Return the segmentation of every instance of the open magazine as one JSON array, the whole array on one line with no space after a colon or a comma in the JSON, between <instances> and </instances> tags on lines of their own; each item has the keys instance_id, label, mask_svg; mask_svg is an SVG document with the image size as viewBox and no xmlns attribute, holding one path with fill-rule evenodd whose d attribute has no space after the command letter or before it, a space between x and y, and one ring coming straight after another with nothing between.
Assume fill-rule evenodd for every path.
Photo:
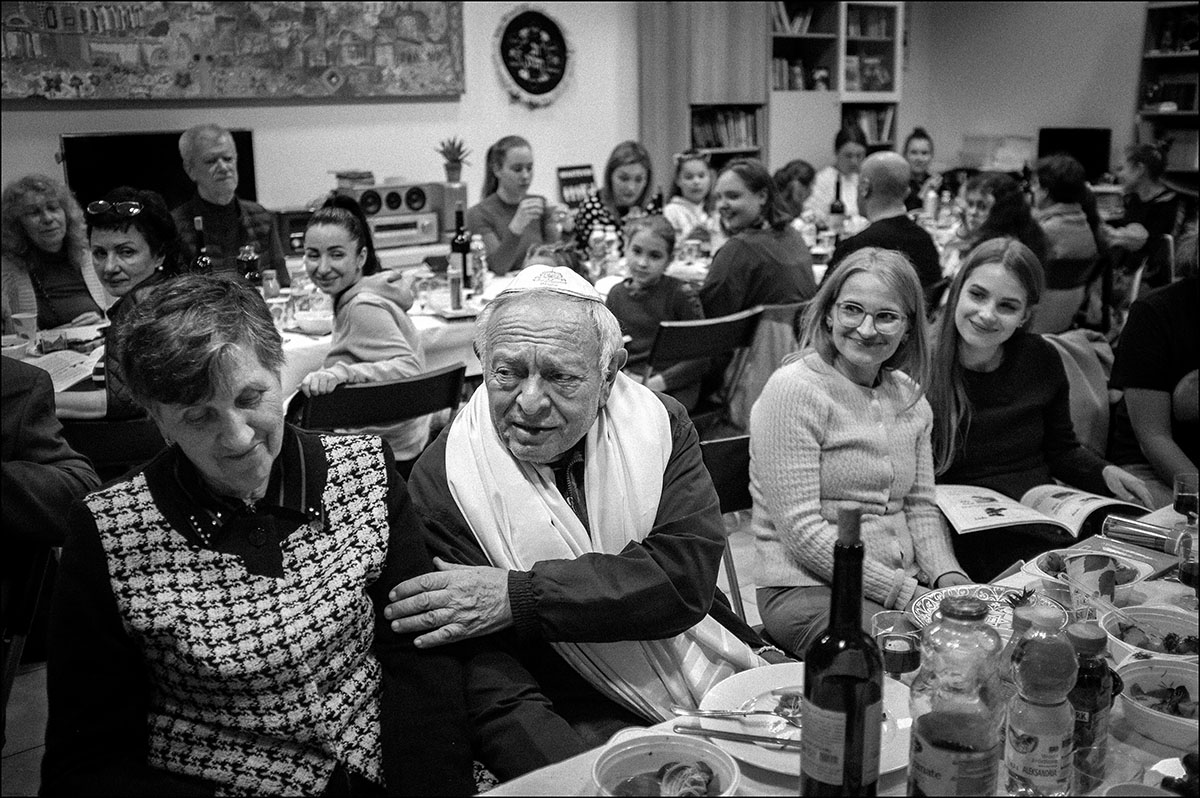
<instances>
[{"instance_id":1,"label":"open magazine","mask_svg":"<svg viewBox=\"0 0 1200 798\"><path fill-rule=\"evenodd\" d=\"M1060 485L1049 484L1033 487L1023 495L1019 502L988 488L965 485L936 485L936 502L951 525L960 534L1027 524L1049 524L1060 527L1073 537L1078 537L1081 529L1091 518L1112 513L1137 517L1148 513L1147 509L1135 504Z\"/></svg>"}]
</instances>

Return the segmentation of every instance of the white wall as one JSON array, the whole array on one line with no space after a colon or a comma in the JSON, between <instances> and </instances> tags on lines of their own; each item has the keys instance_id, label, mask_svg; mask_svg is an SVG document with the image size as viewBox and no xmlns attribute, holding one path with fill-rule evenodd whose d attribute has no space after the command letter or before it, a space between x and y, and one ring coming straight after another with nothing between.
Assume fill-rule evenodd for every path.
<instances>
[{"instance_id":1,"label":"white wall","mask_svg":"<svg viewBox=\"0 0 1200 798\"><path fill-rule=\"evenodd\" d=\"M906 136L915 123L927 128L936 141L938 161L955 165L964 135L981 133L1031 136L1036 141L1038 127L1106 127L1112 130L1111 166L1115 169L1124 147L1132 141L1145 17L1144 2L917 2L911 4L910 67L905 76L901 134Z\"/></svg>"},{"instance_id":2,"label":"white wall","mask_svg":"<svg viewBox=\"0 0 1200 798\"><path fill-rule=\"evenodd\" d=\"M380 179L397 175L411 181L444 181L440 157L432 151L437 142L451 135L461 135L473 151L463 175L472 203L479 199L486 148L501 136L515 133L530 139L535 155L534 191L549 195L556 191L555 166L592 163L599 174L614 144L638 136L637 89L636 4L617 2L546 2L538 4L562 24L575 58L567 89L553 105L536 110L512 101L502 87L492 59L493 34L502 16L519 3L501 2L465 2L464 7L465 93L457 100L358 104L245 106L222 108L165 107L73 110L68 101L50 110L22 111L20 103L4 103L0 119L0 185L31 172L62 174L53 158L63 133L136 132L182 129L205 120L253 130L258 199L270 208L300 206L335 186L330 170L369 169Z\"/></svg>"}]
</instances>

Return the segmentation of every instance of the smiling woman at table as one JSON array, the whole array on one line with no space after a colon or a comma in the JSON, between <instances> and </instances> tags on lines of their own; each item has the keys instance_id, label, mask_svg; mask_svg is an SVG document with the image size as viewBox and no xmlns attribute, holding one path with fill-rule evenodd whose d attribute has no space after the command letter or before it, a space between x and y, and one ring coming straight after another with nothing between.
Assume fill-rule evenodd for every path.
<instances>
[{"instance_id":1,"label":"smiling woman at table","mask_svg":"<svg viewBox=\"0 0 1200 798\"><path fill-rule=\"evenodd\" d=\"M1144 482L1101 458L1077 440L1070 416L1070 388L1060 357L1051 343L1024 330L1045 286L1041 265L1028 248L1013 238L997 238L982 243L971 252L949 289L946 309L938 326L929 396L934 415L934 451L939 482L985 486L1017 500L1030 488L1057 480L1087 491L1144 504L1152 502ZM1012 562L1073 541L1056 528L1040 525L954 535L954 548L967 573L978 581L986 581Z\"/></svg>"},{"instance_id":2,"label":"smiling woman at table","mask_svg":"<svg viewBox=\"0 0 1200 798\"><path fill-rule=\"evenodd\" d=\"M322 368L305 376L299 389L308 396L331 393L339 384L381 382L419 375L425 371L425 359L419 334L404 309L408 293L379 272L379 262L368 260L370 231L354 200L338 196L311 216L305 234L304 266L316 287L334 298L333 338ZM402 474L407 475L429 436L428 416L383 427L359 430L381 435L389 442Z\"/></svg>"},{"instance_id":3,"label":"smiling woman at table","mask_svg":"<svg viewBox=\"0 0 1200 798\"><path fill-rule=\"evenodd\" d=\"M605 167L603 187L592 192L579 208L574 228L577 248L587 251L589 235L595 227L614 226L620 234L626 222L643 216L662 214L660 204L650 196L653 175L649 153L640 143L630 140L618 144L611 153ZM623 248L623 241L619 240L618 246Z\"/></svg>"},{"instance_id":4,"label":"smiling woman at table","mask_svg":"<svg viewBox=\"0 0 1200 798\"><path fill-rule=\"evenodd\" d=\"M876 611L904 608L931 586L941 587L968 582L953 553L949 537L934 500L930 440L931 412L921 390L928 362L922 288L915 272L903 254L871 247L849 254L828 276L805 312L800 354L790 356L771 377L750 414L751 486L758 573L758 605L767 633L786 650L802 657L828 620L837 510L860 507L866 556L863 567L863 628Z\"/></svg>"},{"instance_id":5,"label":"smiling woman at table","mask_svg":"<svg viewBox=\"0 0 1200 798\"><path fill-rule=\"evenodd\" d=\"M125 419L142 416L143 412L128 393L121 372L114 332L119 322L149 289L166 279L178 275L180 246L175 223L161 196L155 192L120 186L87 207L87 225L93 267L105 289L119 300L109 309L110 326L105 330L104 390L60 392L56 398L56 413L61 418L81 419L92 418Z\"/></svg>"},{"instance_id":6,"label":"smiling woman at table","mask_svg":"<svg viewBox=\"0 0 1200 798\"><path fill-rule=\"evenodd\" d=\"M282 343L263 298L239 277L187 275L154 288L121 325L122 366L131 390L172 445L132 477L89 496L73 509L52 610L48 677L49 713L43 771L43 794L203 795L216 793L372 796L390 794L467 794L474 788L459 651L417 652L410 636L390 632L381 605L391 585L433 570L404 483L393 470L391 451L376 437L317 435L285 425L280 378Z\"/></svg>"},{"instance_id":7,"label":"smiling woman at table","mask_svg":"<svg viewBox=\"0 0 1200 798\"><path fill-rule=\"evenodd\" d=\"M83 325L99 323L113 300L102 288L91 269L83 213L77 202L63 182L33 173L6 185L0 200L3 233L0 237L0 271L5 332L9 332L9 316L16 313L37 313L40 330L67 324Z\"/></svg>"}]
</instances>

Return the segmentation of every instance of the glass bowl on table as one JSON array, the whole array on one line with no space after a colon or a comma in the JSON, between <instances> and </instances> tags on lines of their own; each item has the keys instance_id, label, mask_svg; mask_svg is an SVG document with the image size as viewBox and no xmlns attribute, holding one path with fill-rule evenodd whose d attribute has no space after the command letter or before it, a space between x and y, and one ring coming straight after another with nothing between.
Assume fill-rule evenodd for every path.
<instances>
[{"instance_id":1,"label":"glass bowl on table","mask_svg":"<svg viewBox=\"0 0 1200 798\"><path fill-rule=\"evenodd\" d=\"M665 733L657 734L652 733L632 737L610 744L595 761L592 771L593 783L601 796L713 795L726 796L735 795L741 780L740 768L730 755L715 745L705 740Z\"/></svg>"}]
</instances>

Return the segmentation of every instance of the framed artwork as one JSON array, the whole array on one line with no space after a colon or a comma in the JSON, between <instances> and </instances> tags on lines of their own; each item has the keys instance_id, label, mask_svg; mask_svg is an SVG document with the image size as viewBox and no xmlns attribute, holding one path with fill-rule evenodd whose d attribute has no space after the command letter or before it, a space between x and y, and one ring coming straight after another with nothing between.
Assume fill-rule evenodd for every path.
<instances>
[{"instance_id":1,"label":"framed artwork","mask_svg":"<svg viewBox=\"0 0 1200 798\"><path fill-rule=\"evenodd\" d=\"M514 98L533 107L550 105L565 88L573 58L565 33L560 24L542 10L524 4L508 12L500 22L494 35L493 54L502 83Z\"/></svg>"},{"instance_id":2,"label":"framed artwork","mask_svg":"<svg viewBox=\"0 0 1200 798\"><path fill-rule=\"evenodd\" d=\"M57 100L188 100L290 98L337 99L458 95L464 92L462 2L131 2L108 4L7 1L0 4L0 98L11 100L31 98Z\"/></svg>"}]
</instances>

